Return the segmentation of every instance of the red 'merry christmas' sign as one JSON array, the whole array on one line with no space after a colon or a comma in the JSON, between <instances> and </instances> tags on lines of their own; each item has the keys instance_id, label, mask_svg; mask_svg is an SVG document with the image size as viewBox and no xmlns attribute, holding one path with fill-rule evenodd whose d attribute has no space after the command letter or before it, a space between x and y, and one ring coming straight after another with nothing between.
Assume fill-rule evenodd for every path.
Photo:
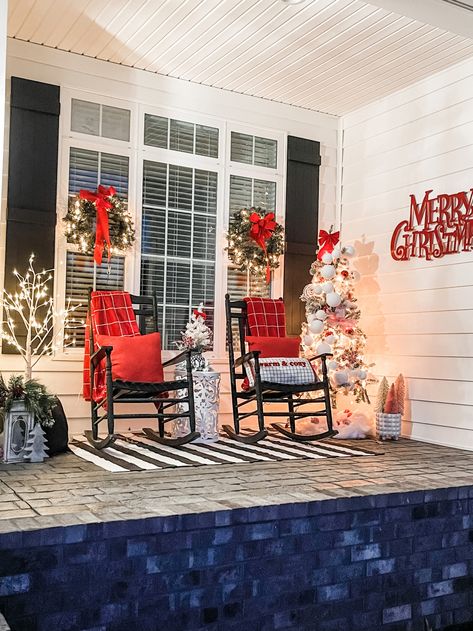
<instances>
[{"instance_id":1,"label":"red 'merry christmas' sign","mask_svg":"<svg viewBox=\"0 0 473 631\"><path fill-rule=\"evenodd\" d=\"M473 187L467 192L461 192L453 194L442 194L435 197L431 197L432 190L426 191L420 205L414 194L410 194L410 212L409 219L401 221L394 230L391 240L391 255L396 260L408 260L412 258L424 258L429 260L464 251L469 251L473 249Z\"/></svg>"}]
</instances>

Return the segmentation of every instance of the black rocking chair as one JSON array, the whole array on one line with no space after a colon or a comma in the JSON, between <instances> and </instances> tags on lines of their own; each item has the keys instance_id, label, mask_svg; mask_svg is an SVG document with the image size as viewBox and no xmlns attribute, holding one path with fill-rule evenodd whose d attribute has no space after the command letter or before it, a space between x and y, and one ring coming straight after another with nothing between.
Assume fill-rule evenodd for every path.
<instances>
[{"instance_id":1,"label":"black rocking chair","mask_svg":"<svg viewBox=\"0 0 473 631\"><path fill-rule=\"evenodd\" d=\"M116 438L114 431L116 419L156 418L158 422L158 431L151 428L141 429L147 437L162 444L175 447L188 443L201 436L195 429L195 418L194 395L190 351L184 351L162 364L164 368L186 361L186 378L178 380L166 381L158 383L119 381L112 378L112 346L104 346L93 352L94 347L93 326L90 326L90 375L91 393L93 393L95 373L100 362L106 360L106 398L100 402L95 402L91 395L91 409L92 429L84 432L91 445L98 449L102 449L113 443ZM140 296L130 295L140 334L144 335L151 328L153 332L158 330L157 304L155 296ZM165 423L184 416L189 419L189 434L176 438L168 437L165 432ZM118 404L134 404L153 403L156 408L156 413L117 414L114 407ZM108 436L102 439L98 435L99 424L106 419ZM177 402L187 404L188 411L177 414L172 411ZM187 390L186 396L179 398L168 394L182 389ZM89 315L91 293L89 291Z\"/></svg>"},{"instance_id":2,"label":"black rocking chair","mask_svg":"<svg viewBox=\"0 0 473 631\"><path fill-rule=\"evenodd\" d=\"M255 443L269 435L265 425L265 417L287 417L289 428L280 423L271 423L271 426L285 436L298 441L313 441L335 436L338 432L333 428L329 382L327 373L326 358L332 355L324 354L311 358L311 361L320 360L322 369L322 381L300 385L291 385L261 381L258 350L245 353L245 336L251 334L248 324L246 301L231 301L229 294L225 297L227 336L234 428L228 425L223 426L224 431L233 439L246 443ZM304 435L296 432L296 422L301 419L316 416L325 416L327 420L327 431L318 434ZM246 377L244 363L254 360L254 386L247 390L240 390L238 382ZM256 414L258 421L258 431L251 434L241 434L240 422ZM276 403L287 405L289 411L267 411L267 405ZM237 337L239 357L235 358L236 346L233 341ZM313 404L324 404L324 409L316 409ZM310 405L311 409L303 412L301 407ZM314 392L321 392L321 396L307 395ZM247 406L252 406L249 411Z\"/></svg>"}]
</instances>

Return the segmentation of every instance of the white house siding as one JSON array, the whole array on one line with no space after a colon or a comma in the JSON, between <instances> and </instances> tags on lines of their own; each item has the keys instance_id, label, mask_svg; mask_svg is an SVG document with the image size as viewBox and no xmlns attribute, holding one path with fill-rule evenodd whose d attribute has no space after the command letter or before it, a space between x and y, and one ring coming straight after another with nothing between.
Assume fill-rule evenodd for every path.
<instances>
[{"instance_id":1,"label":"white house siding","mask_svg":"<svg viewBox=\"0 0 473 631\"><path fill-rule=\"evenodd\" d=\"M90 93L92 99L101 95L143 104L153 104L190 113L203 114L320 141L322 158L320 174L320 221L324 226L334 222L336 215L337 179L337 153L339 120L334 116L254 98L96 60L24 42L9 40L7 53L6 158L3 168L6 175L8 167L8 141L9 77L15 76L59 85L63 88L75 88ZM81 384L81 360L77 357L65 359L43 359L35 375L58 394L64 404L72 431L78 432L89 424L88 404L80 398ZM216 358L212 363L222 374L221 422L230 421L228 370L225 358ZM20 358L3 354L0 358L0 371L7 376L10 372L21 370ZM0 261L5 261L6 202L3 198L0 230ZM4 266L2 262L0 282L3 280ZM122 428L130 426L124 421Z\"/></svg>"},{"instance_id":2,"label":"white house siding","mask_svg":"<svg viewBox=\"0 0 473 631\"><path fill-rule=\"evenodd\" d=\"M412 192L420 202L426 190L433 189L432 196L470 190L473 185L473 60L468 60L350 114L343 118L342 233L344 240L356 243L358 258L355 264L364 275L357 288L362 310L362 325L368 336L369 354L376 363L375 373L393 378L401 371L408 379L409 403L404 433L420 440L473 449L473 252L452 254L431 261L414 257L407 261L394 261L390 254L390 240L394 228L401 220L409 218L409 196Z\"/></svg>"}]
</instances>

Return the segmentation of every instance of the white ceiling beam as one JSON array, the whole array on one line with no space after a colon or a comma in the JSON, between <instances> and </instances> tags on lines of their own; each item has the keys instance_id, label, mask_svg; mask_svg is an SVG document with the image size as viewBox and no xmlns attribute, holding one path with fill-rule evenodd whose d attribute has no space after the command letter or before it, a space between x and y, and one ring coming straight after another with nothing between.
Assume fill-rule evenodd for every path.
<instances>
[{"instance_id":1,"label":"white ceiling beam","mask_svg":"<svg viewBox=\"0 0 473 631\"><path fill-rule=\"evenodd\" d=\"M442 0L367 0L370 4L384 9L419 21L473 40L473 12L451 4Z\"/></svg>"}]
</instances>

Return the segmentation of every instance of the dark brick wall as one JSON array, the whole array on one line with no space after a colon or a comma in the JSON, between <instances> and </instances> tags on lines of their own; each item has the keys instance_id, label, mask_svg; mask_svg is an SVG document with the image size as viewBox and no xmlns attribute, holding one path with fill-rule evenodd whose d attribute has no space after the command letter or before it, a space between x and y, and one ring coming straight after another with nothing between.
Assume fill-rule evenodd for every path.
<instances>
[{"instance_id":1,"label":"dark brick wall","mask_svg":"<svg viewBox=\"0 0 473 631\"><path fill-rule=\"evenodd\" d=\"M473 487L457 488L234 510L219 512L65 527L0 535L0 607L13 631L178 631L199 629L233 631L268 631L289 629L323 631L423 631L423 617L427 617L434 629L460 628L473 617Z\"/></svg>"}]
</instances>

